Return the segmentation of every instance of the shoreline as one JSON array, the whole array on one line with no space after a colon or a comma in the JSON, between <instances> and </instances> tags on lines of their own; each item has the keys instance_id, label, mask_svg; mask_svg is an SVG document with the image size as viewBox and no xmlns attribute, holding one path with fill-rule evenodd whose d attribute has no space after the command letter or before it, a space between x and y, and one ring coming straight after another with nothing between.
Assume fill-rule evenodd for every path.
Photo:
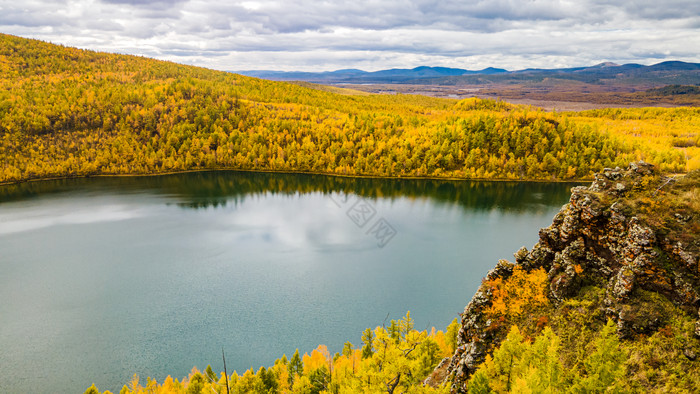
<instances>
[{"instance_id":1,"label":"shoreline","mask_svg":"<svg viewBox=\"0 0 700 394\"><path fill-rule=\"evenodd\" d=\"M417 176L413 175L399 176L363 175L349 175L332 173L309 171L273 170L238 169L234 168L213 168L209 169L197 169L173 171L154 173L130 174L103 174L43 177L22 180L9 182L0 182L0 187L23 184L26 183L74 179L97 178L156 177L161 176L206 172L237 172L260 173L279 174L302 175L314 175L344 178L373 179L396 180L434 180L457 181L505 182L522 182L545 183L579 183L591 182L594 178L585 178L564 180L558 179L554 180L536 179L480 178L443 177L429 176Z\"/></svg>"}]
</instances>

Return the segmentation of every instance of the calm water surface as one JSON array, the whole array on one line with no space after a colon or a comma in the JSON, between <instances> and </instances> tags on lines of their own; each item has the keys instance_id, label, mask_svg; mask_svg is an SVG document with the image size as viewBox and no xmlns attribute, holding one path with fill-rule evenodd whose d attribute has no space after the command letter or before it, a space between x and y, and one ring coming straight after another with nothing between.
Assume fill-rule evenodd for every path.
<instances>
[{"instance_id":1,"label":"calm water surface","mask_svg":"<svg viewBox=\"0 0 700 394\"><path fill-rule=\"evenodd\" d=\"M348 179L303 175L214 172L138 178L106 178L44 182L0 187L0 360L0 392L82 392L93 382L102 390L117 392L134 374L162 381L169 374L181 379L195 366L222 370L221 349L225 347L229 371L269 366L284 353L309 352L322 342L335 352L348 340L358 345L363 328L379 326L386 317L398 319L410 310L418 328L444 327L462 311L484 276L499 258L509 259L520 246L530 247L536 242L538 229L549 225L554 214L568 200L571 184Z\"/></svg>"}]
</instances>

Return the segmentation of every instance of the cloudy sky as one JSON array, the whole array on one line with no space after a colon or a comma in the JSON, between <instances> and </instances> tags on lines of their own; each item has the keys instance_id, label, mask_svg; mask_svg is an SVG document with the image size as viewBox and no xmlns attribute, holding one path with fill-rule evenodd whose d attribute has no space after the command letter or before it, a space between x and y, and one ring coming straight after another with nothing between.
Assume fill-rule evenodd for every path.
<instances>
[{"instance_id":1,"label":"cloudy sky","mask_svg":"<svg viewBox=\"0 0 700 394\"><path fill-rule=\"evenodd\" d=\"M534 67L547 68L592 65L605 61L651 64L666 60L700 61L700 1L696 0L375 0L244 0L0 0L0 32L96 50L140 55L223 70L251 70L255 69L320 71L353 68L371 71L388 68L410 68L423 65L479 69L491 66L512 70Z\"/></svg>"}]
</instances>

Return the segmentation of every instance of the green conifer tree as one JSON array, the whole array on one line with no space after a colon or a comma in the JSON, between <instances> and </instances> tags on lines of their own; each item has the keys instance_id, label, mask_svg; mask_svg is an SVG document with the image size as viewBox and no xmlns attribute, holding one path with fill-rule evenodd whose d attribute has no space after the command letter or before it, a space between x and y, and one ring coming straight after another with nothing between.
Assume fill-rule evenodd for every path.
<instances>
[{"instance_id":1,"label":"green conifer tree","mask_svg":"<svg viewBox=\"0 0 700 394\"><path fill-rule=\"evenodd\" d=\"M299 350L297 348L291 359L288 365L289 377L289 381L290 385L294 383L295 376L303 376L303 363L299 354Z\"/></svg>"},{"instance_id":2,"label":"green conifer tree","mask_svg":"<svg viewBox=\"0 0 700 394\"><path fill-rule=\"evenodd\" d=\"M363 333L362 337L362 341L364 345L362 349L362 359L371 358L374 353L373 347L374 335L371 329L367 328Z\"/></svg>"}]
</instances>

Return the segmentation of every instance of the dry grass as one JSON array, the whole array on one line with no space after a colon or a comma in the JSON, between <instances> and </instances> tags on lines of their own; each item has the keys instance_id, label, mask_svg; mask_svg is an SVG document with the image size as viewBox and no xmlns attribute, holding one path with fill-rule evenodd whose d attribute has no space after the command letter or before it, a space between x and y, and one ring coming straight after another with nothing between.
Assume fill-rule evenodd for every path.
<instances>
[{"instance_id":1,"label":"dry grass","mask_svg":"<svg viewBox=\"0 0 700 394\"><path fill-rule=\"evenodd\" d=\"M700 212L700 187L695 187L681 194L679 197L688 204L691 210L695 211Z\"/></svg>"}]
</instances>

